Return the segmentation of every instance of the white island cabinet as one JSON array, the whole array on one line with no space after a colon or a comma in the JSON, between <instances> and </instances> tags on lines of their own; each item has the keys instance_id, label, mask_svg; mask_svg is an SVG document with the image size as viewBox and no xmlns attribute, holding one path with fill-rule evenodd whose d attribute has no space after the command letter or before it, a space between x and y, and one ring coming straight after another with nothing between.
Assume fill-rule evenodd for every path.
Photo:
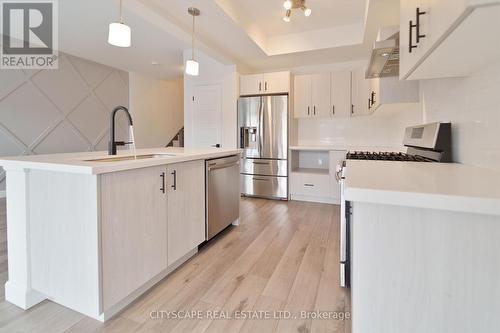
<instances>
[{"instance_id":1,"label":"white island cabinet","mask_svg":"<svg viewBox=\"0 0 500 333\"><path fill-rule=\"evenodd\" d=\"M350 202L349 218L352 316L352 333L398 333L402 332L431 333L467 333L471 332L494 333L500 330L500 254L498 243L500 236L500 172L452 163L433 163L347 160L345 183L345 200Z\"/></svg>"},{"instance_id":2,"label":"white island cabinet","mask_svg":"<svg viewBox=\"0 0 500 333\"><path fill-rule=\"evenodd\" d=\"M99 320L107 320L196 253L198 247L205 239L205 159L240 154L238 149L210 149L189 151L181 148L164 148L137 152L143 154L152 154L157 157L116 161L93 161L100 153L89 153L29 156L1 159L0 164L7 170L7 214L9 279L6 285L6 300L26 310L43 300L48 299Z\"/></svg>"}]
</instances>

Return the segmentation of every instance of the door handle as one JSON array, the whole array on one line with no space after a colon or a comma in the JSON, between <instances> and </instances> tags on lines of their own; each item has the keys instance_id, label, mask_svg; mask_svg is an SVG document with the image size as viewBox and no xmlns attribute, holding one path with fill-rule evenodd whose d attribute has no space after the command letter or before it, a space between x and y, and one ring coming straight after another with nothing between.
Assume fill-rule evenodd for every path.
<instances>
[{"instance_id":1,"label":"door handle","mask_svg":"<svg viewBox=\"0 0 500 333\"><path fill-rule=\"evenodd\" d=\"M335 115L335 105L332 105L332 115Z\"/></svg>"},{"instance_id":2,"label":"door handle","mask_svg":"<svg viewBox=\"0 0 500 333\"><path fill-rule=\"evenodd\" d=\"M372 105L371 100L369 97L368 102L368 109L370 110Z\"/></svg>"},{"instance_id":3,"label":"door handle","mask_svg":"<svg viewBox=\"0 0 500 333\"><path fill-rule=\"evenodd\" d=\"M313 106L313 114L316 115L316 108L317 107Z\"/></svg>"},{"instance_id":4,"label":"door handle","mask_svg":"<svg viewBox=\"0 0 500 333\"><path fill-rule=\"evenodd\" d=\"M420 11L420 9L418 6L416 9L416 41L417 45L419 43L421 38L425 38L426 36L425 34L421 34L420 31L420 16L426 14L426 12L424 11Z\"/></svg>"},{"instance_id":5,"label":"door handle","mask_svg":"<svg viewBox=\"0 0 500 333\"><path fill-rule=\"evenodd\" d=\"M162 172L160 175L160 176L162 180L162 185L160 189L161 192L164 193L165 193L165 172Z\"/></svg>"},{"instance_id":6,"label":"door handle","mask_svg":"<svg viewBox=\"0 0 500 333\"><path fill-rule=\"evenodd\" d=\"M219 144L216 144L212 145L212 147L220 148L222 146ZM242 148L243 148L243 147L242 146Z\"/></svg>"},{"instance_id":7,"label":"door handle","mask_svg":"<svg viewBox=\"0 0 500 333\"><path fill-rule=\"evenodd\" d=\"M175 170L170 174L173 175L173 185L171 186L175 191L176 189L176 170Z\"/></svg>"},{"instance_id":8,"label":"door handle","mask_svg":"<svg viewBox=\"0 0 500 333\"><path fill-rule=\"evenodd\" d=\"M411 20L409 22L409 53L412 53L412 50L415 48L417 48L417 45L413 45L413 40L412 42L413 37L412 30L413 32L413 28L417 27L417 25L412 23L414 22Z\"/></svg>"},{"instance_id":9,"label":"door handle","mask_svg":"<svg viewBox=\"0 0 500 333\"><path fill-rule=\"evenodd\" d=\"M308 112L307 110L309 116L310 114L310 107L308 106L307 108Z\"/></svg>"},{"instance_id":10,"label":"door handle","mask_svg":"<svg viewBox=\"0 0 500 333\"><path fill-rule=\"evenodd\" d=\"M263 90L261 89L262 85L261 81L260 83L259 81L259 91Z\"/></svg>"},{"instance_id":11,"label":"door handle","mask_svg":"<svg viewBox=\"0 0 500 333\"><path fill-rule=\"evenodd\" d=\"M354 106L355 105L351 104L351 114L354 114Z\"/></svg>"},{"instance_id":12,"label":"door handle","mask_svg":"<svg viewBox=\"0 0 500 333\"><path fill-rule=\"evenodd\" d=\"M263 90L267 91L267 80L265 83L265 89Z\"/></svg>"},{"instance_id":13,"label":"door handle","mask_svg":"<svg viewBox=\"0 0 500 333\"><path fill-rule=\"evenodd\" d=\"M376 93L373 91L371 93L371 102L373 106L376 102L375 99L375 97Z\"/></svg>"}]
</instances>

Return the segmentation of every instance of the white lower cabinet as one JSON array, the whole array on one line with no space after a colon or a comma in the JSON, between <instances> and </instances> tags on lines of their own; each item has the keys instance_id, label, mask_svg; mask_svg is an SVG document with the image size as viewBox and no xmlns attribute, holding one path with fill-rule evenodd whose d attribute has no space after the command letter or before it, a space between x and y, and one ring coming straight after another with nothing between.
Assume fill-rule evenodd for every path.
<instances>
[{"instance_id":1,"label":"white lower cabinet","mask_svg":"<svg viewBox=\"0 0 500 333\"><path fill-rule=\"evenodd\" d=\"M336 166L344 161L346 152L342 150L305 150L292 150L290 163L291 167L290 177L290 199L292 200L316 202L336 204L340 204L340 185L335 179Z\"/></svg>"},{"instance_id":2,"label":"white lower cabinet","mask_svg":"<svg viewBox=\"0 0 500 333\"><path fill-rule=\"evenodd\" d=\"M102 274L102 302L104 311L116 304L152 278L167 268L167 196L162 191L162 180L165 175L166 169L165 165L146 168L109 173L101 176L101 242Z\"/></svg>"},{"instance_id":3,"label":"white lower cabinet","mask_svg":"<svg viewBox=\"0 0 500 333\"><path fill-rule=\"evenodd\" d=\"M167 174L168 178L167 185L168 217L168 265L173 264L187 253L195 248L205 240L205 180L204 175L205 166L203 161L192 161L183 163L171 164L167 166Z\"/></svg>"},{"instance_id":4,"label":"white lower cabinet","mask_svg":"<svg viewBox=\"0 0 500 333\"><path fill-rule=\"evenodd\" d=\"M329 178L328 174L317 173L306 173L298 172L292 174L291 181L291 187L290 192L295 196L300 196L315 197L319 199L322 198L328 198L330 195L330 189Z\"/></svg>"},{"instance_id":5,"label":"white lower cabinet","mask_svg":"<svg viewBox=\"0 0 500 333\"><path fill-rule=\"evenodd\" d=\"M159 274L165 273L170 266L196 248L205 238L205 226L204 161L200 160L110 173L101 176L101 222L102 304L104 312L116 305Z\"/></svg>"}]
</instances>

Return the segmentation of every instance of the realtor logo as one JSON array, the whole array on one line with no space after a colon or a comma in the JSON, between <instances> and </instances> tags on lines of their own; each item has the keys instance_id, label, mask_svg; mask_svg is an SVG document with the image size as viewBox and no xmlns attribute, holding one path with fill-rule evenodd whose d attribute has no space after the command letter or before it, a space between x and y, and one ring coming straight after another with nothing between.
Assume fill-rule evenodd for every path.
<instances>
[{"instance_id":1,"label":"realtor logo","mask_svg":"<svg viewBox=\"0 0 500 333\"><path fill-rule=\"evenodd\" d=\"M57 50L58 46L57 21L57 0L34 0L28 1L0 0L0 14L1 22L0 26L2 38L0 69L56 69L58 66L58 57Z\"/></svg>"}]
</instances>

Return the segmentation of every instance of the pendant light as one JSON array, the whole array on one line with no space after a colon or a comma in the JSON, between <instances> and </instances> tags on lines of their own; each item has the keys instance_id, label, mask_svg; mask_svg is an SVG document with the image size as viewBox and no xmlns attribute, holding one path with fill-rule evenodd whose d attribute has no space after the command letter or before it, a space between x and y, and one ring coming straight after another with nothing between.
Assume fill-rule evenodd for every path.
<instances>
[{"instance_id":1,"label":"pendant light","mask_svg":"<svg viewBox=\"0 0 500 333\"><path fill-rule=\"evenodd\" d=\"M199 74L199 64L195 59L194 53L195 31L195 17L200 15L200 10L196 8L192 7L190 7L189 9L188 7L188 12L192 17L192 55L191 59L187 60L185 66L185 73L188 75L194 76L198 76Z\"/></svg>"},{"instance_id":2,"label":"pendant light","mask_svg":"<svg viewBox=\"0 0 500 333\"><path fill-rule=\"evenodd\" d=\"M312 12L311 8L307 7L305 3L306 3L306 0L285 0L283 4L283 6L285 10L285 14L283 18L283 21L288 22L286 23L291 22L291 18L292 10L294 10L299 9L303 11L305 17L309 17L312 13Z\"/></svg>"},{"instance_id":3,"label":"pendant light","mask_svg":"<svg viewBox=\"0 0 500 333\"><path fill-rule=\"evenodd\" d=\"M115 46L120 47L131 47L131 28L123 23L122 4L122 0L120 0L119 9L119 22L110 23L109 26L108 43Z\"/></svg>"}]
</instances>

